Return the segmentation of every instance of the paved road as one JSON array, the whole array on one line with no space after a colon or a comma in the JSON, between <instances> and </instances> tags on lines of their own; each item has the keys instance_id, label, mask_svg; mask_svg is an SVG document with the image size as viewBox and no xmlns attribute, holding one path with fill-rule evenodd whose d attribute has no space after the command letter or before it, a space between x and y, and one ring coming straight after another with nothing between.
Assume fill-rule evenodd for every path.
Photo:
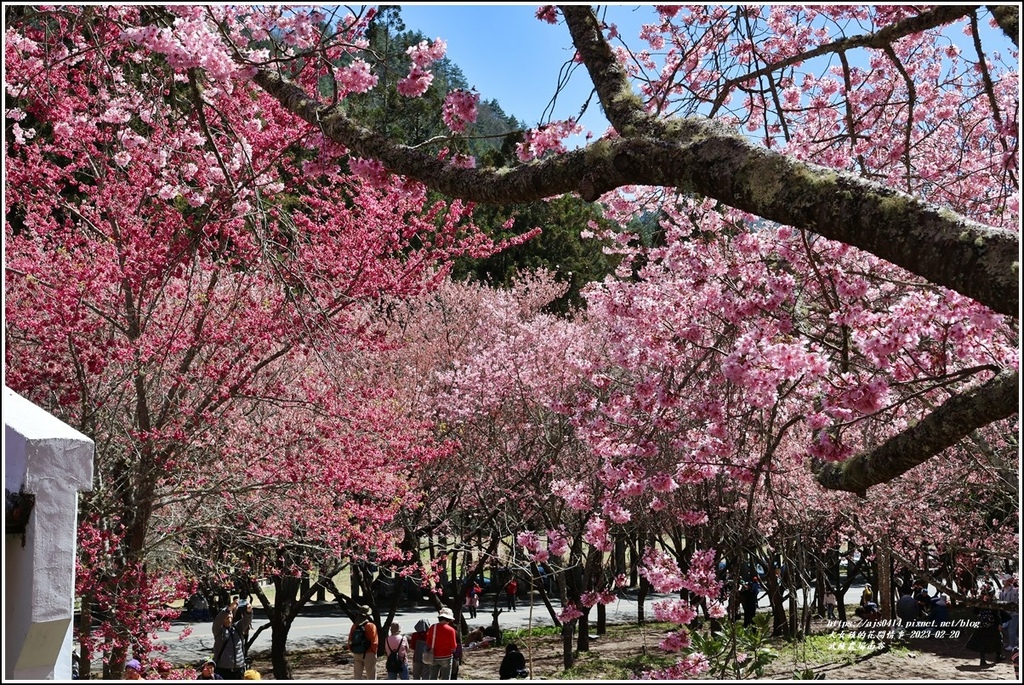
<instances>
[{"instance_id":1,"label":"paved road","mask_svg":"<svg viewBox=\"0 0 1024 685\"><path fill-rule=\"evenodd\" d=\"M309 606L294 622L288 636L288 650L299 651L316 648L339 648L345 644L351 620L333 604ZM210 622L177 621L169 631L158 633L157 643L168 645L168 659L177 664L194 664L212 655L213 639ZM499 624L503 630L554 625L543 603L535 598L532 607L529 602L521 600L516 612L504 610L500 615ZM635 622L637 617L637 600L635 595L627 594L606 608L609 623ZM411 633L415 624L421 619L436 623L436 612L426 605L411 609L397 611L395 618L405 634ZM471 628L491 625L494 594L485 594L476 619L464 618ZM268 627L256 639L251 649L256 653L270 650L272 633ZM653 603L678 596L672 594L648 596L645 601L645 614L648 619L653 618ZM861 589L859 585L850 589L845 597L848 606L857 602ZM265 615L256 610L253 623L253 631L266 623ZM762 593L759 603L760 610L770 607L767 595ZM500 607L504 609L504 597L500 597ZM560 611L560 605L555 601L556 610Z\"/></svg>"},{"instance_id":2,"label":"paved road","mask_svg":"<svg viewBox=\"0 0 1024 685\"><path fill-rule=\"evenodd\" d=\"M288 649L298 651L315 648L338 648L345 644L352 621L334 605L309 606L294 622L288 634ZM172 662L180 664L195 663L212 655L213 639L210 622L175 621L169 631L158 633L156 642L168 646L167 658ZM545 607L538 599L533 606L521 599L516 611L505 611L503 597L499 625L504 630L554 625ZM412 609L404 609L397 612L394 620L400 623L403 633L410 633L421 618L436 623L436 611L426 605ZM635 621L637 616L637 598L627 596L608 606L607 615L609 622L618 623ZM493 595L485 595L476 619L463 617L471 628L490 625L492 620ZM268 627L256 639L251 648L255 652L269 651L271 644L271 632ZM645 609L648 619L653 615L653 603L668 596L660 595L646 598ZM261 611L255 611L253 623L254 631L267 622ZM560 610L560 605L555 601L556 610Z\"/></svg>"}]
</instances>

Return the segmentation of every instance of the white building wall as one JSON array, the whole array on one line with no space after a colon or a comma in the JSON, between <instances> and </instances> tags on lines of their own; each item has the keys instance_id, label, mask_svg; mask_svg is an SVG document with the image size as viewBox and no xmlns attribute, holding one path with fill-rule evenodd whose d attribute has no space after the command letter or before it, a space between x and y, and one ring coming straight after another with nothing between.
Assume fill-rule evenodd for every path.
<instances>
[{"instance_id":1,"label":"white building wall","mask_svg":"<svg viewBox=\"0 0 1024 685\"><path fill-rule=\"evenodd\" d=\"M24 533L5 535L4 633L4 680L70 679L75 588L76 531L79 492L90 490L92 485L94 445L93 441L11 390L4 387L4 430L5 488L9 493L34 494L35 502Z\"/></svg>"}]
</instances>

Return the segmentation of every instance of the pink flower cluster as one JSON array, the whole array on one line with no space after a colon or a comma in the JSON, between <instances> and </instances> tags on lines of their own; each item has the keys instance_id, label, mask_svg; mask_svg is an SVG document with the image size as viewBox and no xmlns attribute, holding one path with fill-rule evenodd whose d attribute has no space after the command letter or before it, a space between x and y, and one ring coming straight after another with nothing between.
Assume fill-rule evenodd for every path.
<instances>
[{"instance_id":1,"label":"pink flower cluster","mask_svg":"<svg viewBox=\"0 0 1024 685\"><path fill-rule=\"evenodd\" d=\"M659 644L660 648L667 652L674 653L689 648L692 644L689 631L684 629L669 633Z\"/></svg>"},{"instance_id":2,"label":"pink flower cluster","mask_svg":"<svg viewBox=\"0 0 1024 685\"><path fill-rule=\"evenodd\" d=\"M551 556L562 556L569 551L568 543L563 534L550 529L547 533L548 544L546 549L537 533L530 531L525 531L516 535L516 542L525 549L531 559L539 563L547 562Z\"/></svg>"},{"instance_id":3,"label":"pink flower cluster","mask_svg":"<svg viewBox=\"0 0 1024 685\"><path fill-rule=\"evenodd\" d=\"M721 592L722 584L717 578L717 571L715 561L715 549L696 551L691 559L690 566L682 586L700 596L708 598L717 598Z\"/></svg>"},{"instance_id":4,"label":"pink flower cluster","mask_svg":"<svg viewBox=\"0 0 1024 685\"><path fill-rule=\"evenodd\" d=\"M400 80L396 87L400 94L407 97L421 97L429 88L434 78L433 73L414 66L410 71L407 77Z\"/></svg>"},{"instance_id":5,"label":"pink flower cluster","mask_svg":"<svg viewBox=\"0 0 1024 685\"><path fill-rule=\"evenodd\" d=\"M428 44L425 40L415 46L411 46L407 51L412 61L412 66L407 76L399 81L396 87L400 94L409 97L420 97L427 91L432 83L434 76L428 69L431 64L445 55L446 49L446 42L437 37L432 45Z\"/></svg>"},{"instance_id":6,"label":"pink flower cluster","mask_svg":"<svg viewBox=\"0 0 1024 685\"><path fill-rule=\"evenodd\" d=\"M535 15L537 19L552 24L556 24L558 19L557 10L554 5L543 5L537 9Z\"/></svg>"},{"instance_id":7,"label":"pink flower cluster","mask_svg":"<svg viewBox=\"0 0 1024 685\"><path fill-rule=\"evenodd\" d=\"M343 94L367 92L378 84L378 76L372 74L368 63L357 58L348 66L340 70L337 75L337 82Z\"/></svg>"},{"instance_id":8,"label":"pink flower cluster","mask_svg":"<svg viewBox=\"0 0 1024 685\"><path fill-rule=\"evenodd\" d=\"M618 598L614 593L608 590L596 591L586 592L581 595L580 601L583 606L587 607L591 607L598 604L607 605L615 602Z\"/></svg>"},{"instance_id":9,"label":"pink flower cluster","mask_svg":"<svg viewBox=\"0 0 1024 685\"><path fill-rule=\"evenodd\" d=\"M710 666L706 657L700 653L692 653L676 664L664 670L644 672L640 678L646 680L687 680L696 678L709 670Z\"/></svg>"},{"instance_id":10,"label":"pink flower cluster","mask_svg":"<svg viewBox=\"0 0 1024 685\"><path fill-rule=\"evenodd\" d=\"M374 187L381 187L385 185L387 178L387 172L383 165L379 161L360 158L353 158L348 162L352 173Z\"/></svg>"},{"instance_id":11,"label":"pink flower cluster","mask_svg":"<svg viewBox=\"0 0 1024 685\"><path fill-rule=\"evenodd\" d=\"M477 108L479 100L479 94L472 90L457 89L449 93L446 98L442 110L442 118L451 131L455 133L463 133L466 129L468 124L474 123L477 118Z\"/></svg>"},{"instance_id":12,"label":"pink flower cluster","mask_svg":"<svg viewBox=\"0 0 1024 685\"><path fill-rule=\"evenodd\" d=\"M582 132L582 127L573 118L563 121L556 121L527 132L523 143L517 144L517 155L521 162L525 162L541 157L549 152L559 153L567 151L562 141L567 137Z\"/></svg>"},{"instance_id":13,"label":"pink flower cluster","mask_svg":"<svg viewBox=\"0 0 1024 685\"><path fill-rule=\"evenodd\" d=\"M606 552L612 551L613 547L611 538L608 531L607 524L603 519L595 515L587 522L584 539L587 543L600 550Z\"/></svg>"},{"instance_id":14,"label":"pink flower cluster","mask_svg":"<svg viewBox=\"0 0 1024 685\"><path fill-rule=\"evenodd\" d=\"M549 553L553 555L558 556L563 556L569 552L569 546L568 541L564 535L560 531L552 530L547 531Z\"/></svg>"},{"instance_id":15,"label":"pink flower cluster","mask_svg":"<svg viewBox=\"0 0 1024 685\"><path fill-rule=\"evenodd\" d=\"M566 623L583 616L583 612L578 609L574 604L568 603L557 617L561 623Z\"/></svg>"},{"instance_id":16,"label":"pink flower cluster","mask_svg":"<svg viewBox=\"0 0 1024 685\"><path fill-rule=\"evenodd\" d=\"M181 72L191 68L201 68L214 80L226 82L237 72L237 67L221 41L216 38L206 24L200 19L180 17L174 21L174 28L159 28L155 26L133 27L125 30L121 40L143 46L150 50L164 55L171 67Z\"/></svg>"},{"instance_id":17,"label":"pink flower cluster","mask_svg":"<svg viewBox=\"0 0 1024 685\"><path fill-rule=\"evenodd\" d=\"M677 517L680 523L689 526L697 526L706 524L709 521L707 512L698 510L690 510L692 511L682 512Z\"/></svg>"},{"instance_id":18,"label":"pink flower cluster","mask_svg":"<svg viewBox=\"0 0 1024 685\"><path fill-rule=\"evenodd\" d=\"M632 516L630 510L622 506L617 502L610 500L605 500L602 506L602 514L616 524L624 524L631 520Z\"/></svg>"},{"instance_id":19,"label":"pink flower cluster","mask_svg":"<svg viewBox=\"0 0 1024 685\"><path fill-rule=\"evenodd\" d=\"M444 57L447 47L445 41L437 37L431 46L426 40L421 41L418 45L409 47L407 51L415 67L426 69L434 62Z\"/></svg>"},{"instance_id":20,"label":"pink flower cluster","mask_svg":"<svg viewBox=\"0 0 1024 685\"><path fill-rule=\"evenodd\" d=\"M560 479L552 481L551 486L551 493L565 500L566 504L573 509L580 511L586 511L590 509L590 495L589 488L583 482L572 482Z\"/></svg>"},{"instance_id":21,"label":"pink flower cluster","mask_svg":"<svg viewBox=\"0 0 1024 685\"><path fill-rule=\"evenodd\" d=\"M679 570L676 560L666 552L650 547L643 555L638 571L643 576L649 581L656 592L675 592L683 588L683 577Z\"/></svg>"}]
</instances>

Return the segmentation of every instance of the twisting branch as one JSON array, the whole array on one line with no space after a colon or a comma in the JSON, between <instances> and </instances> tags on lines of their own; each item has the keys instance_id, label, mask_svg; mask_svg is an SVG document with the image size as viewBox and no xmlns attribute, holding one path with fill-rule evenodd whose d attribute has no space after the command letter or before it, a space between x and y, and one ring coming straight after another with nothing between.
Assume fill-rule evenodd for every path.
<instances>
[{"instance_id":1,"label":"twisting branch","mask_svg":"<svg viewBox=\"0 0 1024 685\"><path fill-rule=\"evenodd\" d=\"M829 489L853 492L863 496L869 487L890 481L968 436L975 430L989 424L1010 417L1018 412L1019 372L1006 370L979 386L951 398L918 423L897 434L878 447L841 462L816 462L813 467L816 478L820 484Z\"/></svg>"},{"instance_id":2,"label":"twisting branch","mask_svg":"<svg viewBox=\"0 0 1024 685\"><path fill-rule=\"evenodd\" d=\"M353 122L338 108L327 108L296 85L265 69L256 71L254 81L291 111L358 155L379 160L389 170L412 178L445 195L483 203L527 202L576 191L587 201L595 201L605 193L627 184L674 187L715 199L740 210L849 244L900 266L929 281L968 296L1002 314L1018 317L1019 289L1019 235L1014 232L993 228L853 175L801 161L761 148L719 123L694 116L661 121L645 114L626 77L607 45L589 8L567 7L566 19L609 119L622 137L509 169L465 169L388 139Z\"/></svg>"}]
</instances>

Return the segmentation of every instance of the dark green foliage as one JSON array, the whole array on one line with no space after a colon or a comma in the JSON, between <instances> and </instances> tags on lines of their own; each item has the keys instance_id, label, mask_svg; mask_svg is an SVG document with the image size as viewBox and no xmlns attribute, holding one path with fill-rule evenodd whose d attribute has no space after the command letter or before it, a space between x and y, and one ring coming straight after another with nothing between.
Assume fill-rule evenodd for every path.
<instances>
[{"instance_id":1,"label":"dark green foliage","mask_svg":"<svg viewBox=\"0 0 1024 685\"><path fill-rule=\"evenodd\" d=\"M459 67L446 58L431 66L435 78L423 98L409 98L398 94L396 83L408 74L410 62L406 49L428 39L422 32L406 29L398 6L383 6L369 27L367 57L379 79L378 86L368 93L351 95L345 99L346 113L360 124L405 145L417 145L436 139L427 149L465 153L476 157L479 166L512 166L517 164L516 144L522 141L526 124L505 113L496 99L480 100L477 119L462 136L453 136L442 119L442 105L450 90L471 88ZM541 226L543 233L527 243L482 260L462 259L456 263L453 278L474 278L494 286L507 286L518 273L543 268L553 271L570 284L567 294L551 306L551 310L565 314L584 305L580 291L590 281L601 280L613 271L618 260L603 253L601 241L579 237L593 219L608 228L596 206L572 197L563 197L547 202L508 206L477 206L474 213L476 224L498 241ZM511 230L502 228L509 216L517 217Z\"/></svg>"},{"instance_id":2,"label":"dark green foliage","mask_svg":"<svg viewBox=\"0 0 1024 685\"><path fill-rule=\"evenodd\" d=\"M383 6L370 25L367 36L369 41L367 62L374 64L374 72L378 77L378 86L367 93L350 95L344 100L347 114L364 126L387 136L398 143L416 145L435 138L441 139L433 147L438 150L445 146L451 151L481 156L492 150L500 148L507 133L525 126L504 112L495 100L483 101L479 104L477 121L462 136L452 136L442 118L442 108L446 95L454 89L471 89L461 69L446 57L430 66L434 79L424 96L417 98L405 97L397 92L397 83L408 74L410 63L407 49L429 39L422 32L407 30L400 16L400 6Z\"/></svg>"},{"instance_id":3,"label":"dark green foliage","mask_svg":"<svg viewBox=\"0 0 1024 685\"><path fill-rule=\"evenodd\" d=\"M602 219L596 206L572 196L563 196L547 202L508 206L478 206L473 214L477 224L498 238L508 238L540 226L542 233L529 241L483 260L458 260L452 275L457 279L469 276L495 286L509 285L518 273L544 268L557 273L560 280L570 282L568 293L551 305L551 311L565 313L585 306L579 290L588 283L601 280L614 271L618 259L603 252L604 242L594 238L581 239L581 231L590 230L590 221L596 221L603 231L611 225ZM510 215L516 218L511 230L502 229L502 224Z\"/></svg>"}]
</instances>

